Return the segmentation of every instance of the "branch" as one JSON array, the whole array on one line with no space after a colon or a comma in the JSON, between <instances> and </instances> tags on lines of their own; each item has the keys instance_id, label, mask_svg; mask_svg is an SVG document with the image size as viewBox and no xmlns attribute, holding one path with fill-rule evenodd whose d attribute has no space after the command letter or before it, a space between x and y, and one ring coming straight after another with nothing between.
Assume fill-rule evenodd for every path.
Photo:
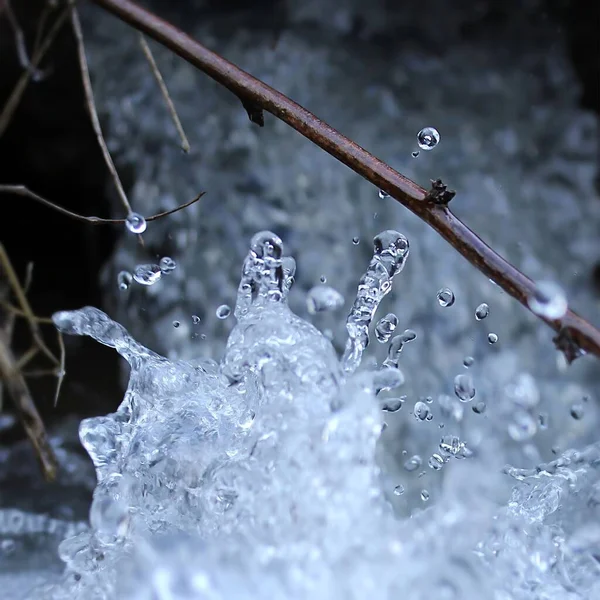
<instances>
[{"instance_id":1,"label":"branch","mask_svg":"<svg viewBox=\"0 0 600 600\"><path fill-rule=\"evenodd\" d=\"M10 193L30 198L68 217L81 221L95 225L114 224L124 224L127 219L109 219L92 216L86 216L73 212L58 205L33 192L23 185L0 184L0 193ZM200 199L206 192L201 192L192 200L168 211L156 214L145 218L146 222L150 222L168 216L186 208L200 200Z\"/></svg>"},{"instance_id":2,"label":"branch","mask_svg":"<svg viewBox=\"0 0 600 600\"><path fill-rule=\"evenodd\" d=\"M284 95L205 47L169 23L129 0L92 0L98 5L141 32L154 39L234 93L246 107L251 106L257 115L267 111L290 126L361 176L402 204L434 229L473 265L528 309L527 299L534 294L535 286L533 282L493 250L451 212L447 205L454 193L447 190L440 180L434 182L431 190L427 191L383 162ZM562 318L553 320L536 315L559 334L553 341L570 362L584 351L600 357L600 331L580 316L569 310Z\"/></svg>"}]
</instances>

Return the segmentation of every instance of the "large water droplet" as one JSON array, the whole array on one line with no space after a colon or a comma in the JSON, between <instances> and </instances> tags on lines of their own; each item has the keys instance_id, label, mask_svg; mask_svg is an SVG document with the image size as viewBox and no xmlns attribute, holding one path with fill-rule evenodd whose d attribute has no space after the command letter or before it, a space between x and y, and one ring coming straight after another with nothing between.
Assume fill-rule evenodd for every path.
<instances>
[{"instance_id":1,"label":"large water droplet","mask_svg":"<svg viewBox=\"0 0 600 600\"><path fill-rule=\"evenodd\" d=\"M420 401L416 402L413 410L413 414L415 418L419 421L429 421L433 419L433 415L429 406L425 402Z\"/></svg>"},{"instance_id":2,"label":"large water droplet","mask_svg":"<svg viewBox=\"0 0 600 600\"><path fill-rule=\"evenodd\" d=\"M120 271L117 277L117 281L119 290L123 291L127 290L130 286L133 278L131 274L127 271Z\"/></svg>"},{"instance_id":3,"label":"large water droplet","mask_svg":"<svg viewBox=\"0 0 600 600\"><path fill-rule=\"evenodd\" d=\"M417 140L419 147L423 150L430 150L437 146L440 140L440 135L436 128L430 127L426 127L421 129L417 135Z\"/></svg>"},{"instance_id":4,"label":"large water droplet","mask_svg":"<svg viewBox=\"0 0 600 600\"><path fill-rule=\"evenodd\" d=\"M449 307L453 305L455 301L455 296L452 290L446 287L439 290L437 294L438 303L443 307Z\"/></svg>"},{"instance_id":5,"label":"large water droplet","mask_svg":"<svg viewBox=\"0 0 600 600\"><path fill-rule=\"evenodd\" d=\"M489 307L486 303L482 303L476 308L475 313L475 317L477 321L480 321L486 318L489 314Z\"/></svg>"},{"instance_id":6,"label":"large water droplet","mask_svg":"<svg viewBox=\"0 0 600 600\"><path fill-rule=\"evenodd\" d=\"M140 213L131 212L127 217L125 223L128 230L132 233L136 234L140 234L144 232L147 228L147 224L145 219Z\"/></svg>"},{"instance_id":7,"label":"large water droplet","mask_svg":"<svg viewBox=\"0 0 600 600\"><path fill-rule=\"evenodd\" d=\"M475 397L476 391L474 386L473 381L471 376L463 373L456 376L454 380L454 390L456 395L460 401L465 402L469 402Z\"/></svg>"},{"instance_id":8,"label":"large water droplet","mask_svg":"<svg viewBox=\"0 0 600 600\"><path fill-rule=\"evenodd\" d=\"M160 259L159 264L161 270L164 274L168 274L177 268L177 263L170 257L166 256Z\"/></svg>"},{"instance_id":9,"label":"large water droplet","mask_svg":"<svg viewBox=\"0 0 600 600\"><path fill-rule=\"evenodd\" d=\"M344 303L344 297L336 290L330 286L322 285L313 287L308 293L306 301L307 309L310 314L316 314L316 313L336 310L342 307Z\"/></svg>"},{"instance_id":10,"label":"large water droplet","mask_svg":"<svg viewBox=\"0 0 600 600\"><path fill-rule=\"evenodd\" d=\"M564 291L556 283L549 281L543 281L537 283L533 294L527 299L530 309L537 315L550 319L558 319L563 317L568 309L568 303Z\"/></svg>"},{"instance_id":11,"label":"large water droplet","mask_svg":"<svg viewBox=\"0 0 600 600\"><path fill-rule=\"evenodd\" d=\"M153 264L143 264L136 267L133 273L133 279L138 283L143 285L150 286L161 280L162 272L159 265Z\"/></svg>"},{"instance_id":12,"label":"large water droplet","mask_svg":"<svg viewBox=\"0 0 600 600\"><path fill-rule=\"evenodd\" d=\"M230 306L226 304L221 304L216 310L216 316L221 320L225 319L230 316L231 310Z\"/></svg>"},{"instance_id":13,"label":"large water droplet","mask_svg":"<svg viewBox=\"0 0 600 600\"><path fill-rule=\"evenodd\" d=\"M379 320L375 328L375 332L377 340L381 343L386 343L390 338L396 327L398 323L398 318L392 313L388 313L387 315Z\"/></svg>"},{"instance_id":14,"label":"large water droplet","mask_svg":"<svg viewBox=\"0 0 600 600\"><path fill-rule=\"evenodd\" d=\"M393 413L399 411L402 407L406 399L405 397L401 397L397 398L386 398L382 400L381 407L383 411Z\"/></svg>"}]
</instances>

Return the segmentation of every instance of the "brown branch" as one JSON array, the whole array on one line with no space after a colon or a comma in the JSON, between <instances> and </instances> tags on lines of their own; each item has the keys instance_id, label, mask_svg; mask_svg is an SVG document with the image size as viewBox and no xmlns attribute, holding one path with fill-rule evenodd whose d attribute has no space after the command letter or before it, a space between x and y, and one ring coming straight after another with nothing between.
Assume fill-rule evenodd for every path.
<instances>
[{"instance_id":1,"label":"brown branch","mask_svg":"<svg viewBox=\"0 0 600 600\"><path fill-rule=\"evenodd\" d=\"M405 177L287 97L208 49L174 26L129 0L92 0L98 5L141 32L154 39L234 93L245 106L252 106L258 111L266 111L284 122L410 210L435 230L472 264L528 309L527 299L534 294L535 284L486 244L448 209L447 203L454 194L441 188L441 182L436 182L429 192L411 180ZM555 343L570 362L582 350L600 357L600 330L570 310L562 318L552 320L536 315L558 333Z\"/></svg>"},{"instance_id":2,"label":"brown branch","mask_svg":"<svg viewBox=\"0 0 600 600\"><path fill-rule=\"evenodd\" d=\"M114 224L124 224L127 219L109 219L92 216L84 216L64 208L52 202L33 192L23 185L0 184L0 193L11 193L17 195L24 196L36 201L68 217L81 221L95 225ZM201 192L193 199L171 210L153 215L145 218L146 222L150 222L168 216L186 208L200 200L200 199L206 192Z\"/></svg>"},{"instance_id":3,"label":"brown branch","mask_svg":"<svg viewBox=\"0 0 600 600\"><path fill-rule=\"evenodd\" d=\"M151 50L143 35L140 34L139 38L141 47L148 62L159 87L179 136L181 140L181 148L187 154L190 150L190 145L173 102L169 94L168 89L157 65Z\"/></svg>"}]
</instances>

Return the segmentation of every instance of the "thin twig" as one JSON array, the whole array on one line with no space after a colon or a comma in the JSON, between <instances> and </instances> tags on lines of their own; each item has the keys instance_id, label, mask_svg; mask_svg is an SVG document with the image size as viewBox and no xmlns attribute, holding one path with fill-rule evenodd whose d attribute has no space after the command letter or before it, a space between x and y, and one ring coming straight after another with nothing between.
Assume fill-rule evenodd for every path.
<instances>
[{"instance_id":1,"label":"thin twig","mask_svg":"<svg viewBox=\"0 0 600 600\"><path fill-rule=\"evenodd\" d=\"M51 46L56 36L69 14L69 9L67 6L57 18L44 39L30 61L32 69L25 70L19 79L0 114L0 136L2 136L11 121L32 76L32 70L37 68Z\"/></svg>"},{"instance_id":2,"label":"thin twig","mask_svg":"<svg viewBox=\"0 0 600 600\"><path fill-rule=\"evenodd\" d=\"M116 224L124 224L127 219L109 219L92 216L84 216L64 208L52 202L33 192L23 185L0 184L0 193L11 193L17 195L24 196L36 201L66 216L77 220L95 225ZM153 215L145 218L146 222L150 222L171 215L192 205L201 199L205 192L201 192L193 199L171 210Z\"/></svg>"},{"instance_id":3,"label":"thin twig","mask_svg":"<svg viewBox=\"0 0 600 600\"><path fill-rule=\"evenodd\" d=\"M405 177L287 97L205 47L174 26L129 0L93 0L96 4L160 43L234 93L246 107L254 107L255 121L260 121L260 112L267 111L290 126L361 176L405 206L434 229L472 264L528 309L528 300L535 291L535 284L487 245L449 210L447 202L453 194L437 194L436 186L429 192L411 180ZM570 310L560 319L550 319L536 315L558 333L555 343L569 361L575 358L579 349L600 357L600 330ZM437 202L441 197L445 202Z\"/></svg>"},{"instance_id":4,"label":"thin twig","mask_svg":"<svg viewBox=\"0 0 600 600\"><path fill-rule=\"evenodd\" d=\"M59 359L60 363L59 366L58 371L54 373L57 377L57 382L54 399L54 407L57 406L60 393L66 372L65 367L66 357L66 353L63 336L61 331L57 329L57 337L59 348Z\"/></svg>"},{"instance_id":5,"label":"thin twig","mask_svg":"<svg viewBox=\"0 0 600 600\"><path fill-rule=\"evenodd\" d=\"M15 43L20 64L24 69L31 70L33 78L37 76L36 69L33 68L26 48L25 37L12 8L10 0L4 0L4 6L8 20L12 28L15 39Z\"/></svg>"},{"instance_id":6,"label":"thin twig","mask_svg":"<svg viewBox=\"0 0 600 600\"><path fill-rule=\"evenodd\" d=\"M39 349L55 364L59 366L60 362L47 347L43 340L38 326L38 322L34 313L30 306L25 293L14 270L4 247L0 242L0 265L5 272L10 286L24 314L24 318L28 321L32 336Z\"/></svg>"},{"instance_id":7,"label":"thin twig","mask_svg":"<svg viewBox=\"0 0 600 600\"><path fill-rule=\"evenodd\" d=\"M26 382L16 365L16 360L4 336L0 331L0 375L8 392L14 403L15 409L34 448L46 479L50 481L55 479L58 467L58 462L48 439L43 423L32 399Z\"/></svg>"},{"instance_id":8,"label":"thin twig","mask_svg":"<svg viewBox=\"0 0 600 600\"><path fill-rule=\"evenodd\" d=\"M95 103L84 46L82 28L76 8L72 7L71 18L73 29L75 35L80 68L84 90L87 107L95 134L106 164L109 170L121 201L128 215L132 210L105 141L101 128Z\"/></svg>"},{"instance_id":9,"label":"thin twig","mask_svg":"<svg viewBox=\"0 0 600 600\"><path fill-rule=\"evenodd\" d=\"M139 39L141 47L148 62L160 89L162 95L167 105L168 110L181 140L181 144L182 150L187 154L190 150L190 145L172 100L169 94L168 89L157 65L151 50L143 35L140 34Z\"/></svg>"}]
</instances>

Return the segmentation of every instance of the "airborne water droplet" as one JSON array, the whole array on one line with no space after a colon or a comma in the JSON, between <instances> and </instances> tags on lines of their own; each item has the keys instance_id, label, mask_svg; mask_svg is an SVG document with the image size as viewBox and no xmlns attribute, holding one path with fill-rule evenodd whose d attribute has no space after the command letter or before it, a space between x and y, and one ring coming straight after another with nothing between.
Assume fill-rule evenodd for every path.
<instances>
[{"instance_id":1,"label":"airborne water droplet","mask_svg":"<svg viewBox=\"0 0 600 600\"><path fill-rule=\"evenodd\" d=\"M428 464L431 469L436 470L440 470L444 465L444 459L438 454L433 454L429 459Z\"/></svg>"},{"instance_id":2,"label":"airborne water droplet","mask_svg":"<svg viewBox=\"0 0 600 600\"><path fill-rule=\"evenodd\" d=\"M464 402L468 402L472 400L476 395L476 391L471 376L463 373L456 376L454 380L454 390L456 395L460 401Z\"/></svg>"},{"instance_id":3,"label":"airborne water droplet","mask_svg":"<svg viewBox=\"0 0 600 600\"><path fill-rule=\"evenodd\" d=\"M453 305L455 301L455 296L452 290L446 287L439 290L437 294L438 303L443 307L449 307Z\"/></svg>"},{"instance_id":4,"label":"airborne water droplet","mask_svg":"<svg viewBox=\"0 0 600 600\"><path fill-rule=\"evenodd\" d=\"M411 329L407 329L399 336L402 342L403 343L407 343L413 341L417 338L417 334Z\"/></svg>"},{"instance_id":5,"label":"airborne water droplet","mask_svg":"<svg viewBox=\"0 0 600 600\"><path fill-rule=\"evenodd\" d=\"M174 320L173 323L172 322L174 328L179 328L180 324L180 321L176 320Z\"/></svg>"},{"instance_id":6,"label":"airborne water droplet","mask_svg":"<svg viewBox=\"0 0 600 600\"><path fill-rule=\"evenodd\" d=\"M489 314L489 307L486 303L482 303L476 308L475 313L475 317L477 321L480 321L486 318Z\"/></svg>"},{"instance_id":7,"label":"airborne water droplet","mask_svg":"<svg viewBox=\"0 0 600 600\"><path fill-rule=\"evenodd\" d=\"M388 313L385 317L381 318L376 325L375 332L377 340L381 343L386 343L390 338L396 327L398 323L398 318L392 313Z\"/></svg>"},{"instance_id":8,"label":"airborne water droplet","mask_svg":"<svg viewBox=\"0 0 600 600\"><path fill-rule=\"evenodd\" d=\"M497 343L498 339L498 335L492 332L491 331L488 335L488 340L489 344L493 344Z\"/></svg>"},{"instance_id":9,"label":"airborne water droplet","mask_svg":"<svg viewBox=\"0 0 600 600\"><path fill-rule=\"evenodd\" d=\"M221 320L225 319L229 316L231 312L231 308L227 305L226 304L222 304L217 308L216 312L216 316Z\"/></svg>"},{"instance_id":10,"label":"airborne water droplet","mask_svg":"<svg viewBox=\"0 0 600 600\"><path fill-rule=\"evenodd\" d=\"M428 421L432 420L433 416L431 411L428 405L421 401L419 401L414 404L413 414L415 418L419 421Z\"/></svg>"},{"instance_id":11,"label":"airborne water droplet","mask_svg":"<svg viewBox=\"0 0 600 600\"><path fill-rule=\"evenodd\" d=\"M473 412L477 414L483 414L486 410L487 406L486 406L485 402L481 401L472 406L472 408Z\"/></svg>"},{"instance_id":12,"label":"airborne water droplet","mask_svg":"<svg viewBox=\"0 0 600 600\"><path fill-rule=\"evenodd\" d=\"M378 193L380 199L384 199L390 196L390 195L383 190L380 189Z\"/></svg>"},{"instance_id":13,"label":"airborne water droplet","mask_svg":"<svg viewBox=\"0 0 600 600\"><path fill-rule=\"evenodd\" d=\"M420 154L420 151L414 151L411 153L413 158L417 158Z\"/></svg>"},{"instance_id":14,"label":"airborne water droplet","mask_svg":"<svg viewBox=\"0 0 600 600\"><path fill-rule=\"evenodd\" d=\"M132 233L136 234L140 234L144 232L147 228L147 224L145 218L139 213L132 212L128 214L125 223L127 229Z\"/></svg>"},{"instance_id":15,"label":"airborne water droplet","mask_svg":"<svg viewBox=\"0 0 600 600\"><path fill-rule=\"evenodd\" d=\"M422 500L423 501L425 502L429 500L430 496L429 492L425 489L424 488L421 492L420 496Z\"/></svg>"},{"instance_id":16,"label":"airborne water droplet","mask_svg":"<svg viewBox=\"0 0 600 600\"><path fill-rule=\"evenodd\" d=\"M549 281L537 282L533 295L528 297L527 301L530 308L537 315L550 319L558 319L564 316L568 309L568 303L563 290L556 283Z\"/></svg>"},{"instance_id":17,"label":"airborne water droplet","mask_svg":"<svg viewBox=\"0 0 600 600\"><path fill-rule=\"evenodd\" d=\"M127 290L130 286L133 278L131 274L127 271L122 271L118 273L117 279L119 290L123 291Z\"/></svg>"},{"instance_id":18,"label":"airborne water droplet","mask_svg":"<svg viewBox=\"0 0 600 600\"><path fill-rule=\"evenodd\" d=\"M420 468L422 461L420 455L414 455L405 461L404 465L404 469L409 472L413 472Z\"/></svg>"},{"instance_id":19,"label":"airborne water droplet","mask_svg":"<svg viewBox=\"0 0 600 600\"><path fill-rule=\"evenodd\" d=\"M136 267L133 273L133 279L138 283L143 285L150 286L161 280L162 272L158 264L144 264L136 266Z\"/></svg>"},{"instance_id":20,"label":"airborne water droplet","mask_svg":"<svg viewBox=\"0 0 600 600\"><path fill-rule=\"evenodd\" d=\"M469 368L470 367L474 364L475 360L474 357L470 356L466 356L463 361L463 364L465 368Z\"/></svg>"},{"instance_id":21,"label":"airborne water droplet","mask_svg":"<svg viewBox=\"0 0 600 600\"><path fill-rule=\"evenodd\" d=\"M440 135L436 128L430 127L426 127L421 129L417 135L417 139L419 147L423 150L430 150L436 147L440 140Z\"/></svg>"},{"instance_id":22,"label":"airborne water droplet","mask_svg":"<svg viewBox=\"0 0 600 600\"><path fill-rule=\"evenodd\" d=\"M394 495L399 496L403 494L405 490L403 485L399 484L401 485L397 485L394 489Z\"/></svg>"},{"instance_id":23,"label":"airborne water droplet","mask_svg":"<svg viewBox=\"0 0 600 600\"><path fill-rule=\"evenodd\" d=\"M332 287L324 285L314 287L308 292L306 302L309 314L315 314L321 312L337 310L342 307L344 303L344 299L342 295Z\"/></svg>"},{"instance_id":24,"label":"airborne water droplet","mask_svg":"<svg viewBox=\"0 0 600 600\"><path fill-rule=\"evenodd\" d=\"M177 268L177 263L170 257L166 256L160 259L159 264L161 270L164 274L168 274Z\"/></svg>"},{"instance_id":25,"label":"airborne water droplet","mask_svg":"<svg viewBox=\"0 0 600 600\"><path fill-rule=\"evenodd\" d=\"M579 420L583 418L584 414L584 408L582 404L576 403L571 406L570 411L571 416L576 420Z\"/></svg>"},{"instance_id":26,"label":"airborne water droplet","mask_svg":"<svg viewBox=\"0 0 600 600\"><path fill-rule=\"evenodd\" d=\"M382 401L381 407L383 411L392 413L396 412L401 409L407 397L403 396L398 398L387 398Z\"/></svg>"},{"instance_id":27,"label":"airborne water droplet","mask_svg":"<svg viewBox=\"0 0 600 600\"><path fill-rule=\"evenodd\" d=\"M201 320L199 316L195 315L192 315L192 322L195 326L196 325L200 324Z\"/></svg>"},{"instance_id":28,"label":"airborne water droplet","mask_svg":"<svg viewBox=\"0 0 600 600\"><path fill-rule=\"evenodd\" d=\"M360 238L358 236L354 236L352 239L352 241L354 245L358 245L360 242Z\"/></svg>"}]
</instances>

